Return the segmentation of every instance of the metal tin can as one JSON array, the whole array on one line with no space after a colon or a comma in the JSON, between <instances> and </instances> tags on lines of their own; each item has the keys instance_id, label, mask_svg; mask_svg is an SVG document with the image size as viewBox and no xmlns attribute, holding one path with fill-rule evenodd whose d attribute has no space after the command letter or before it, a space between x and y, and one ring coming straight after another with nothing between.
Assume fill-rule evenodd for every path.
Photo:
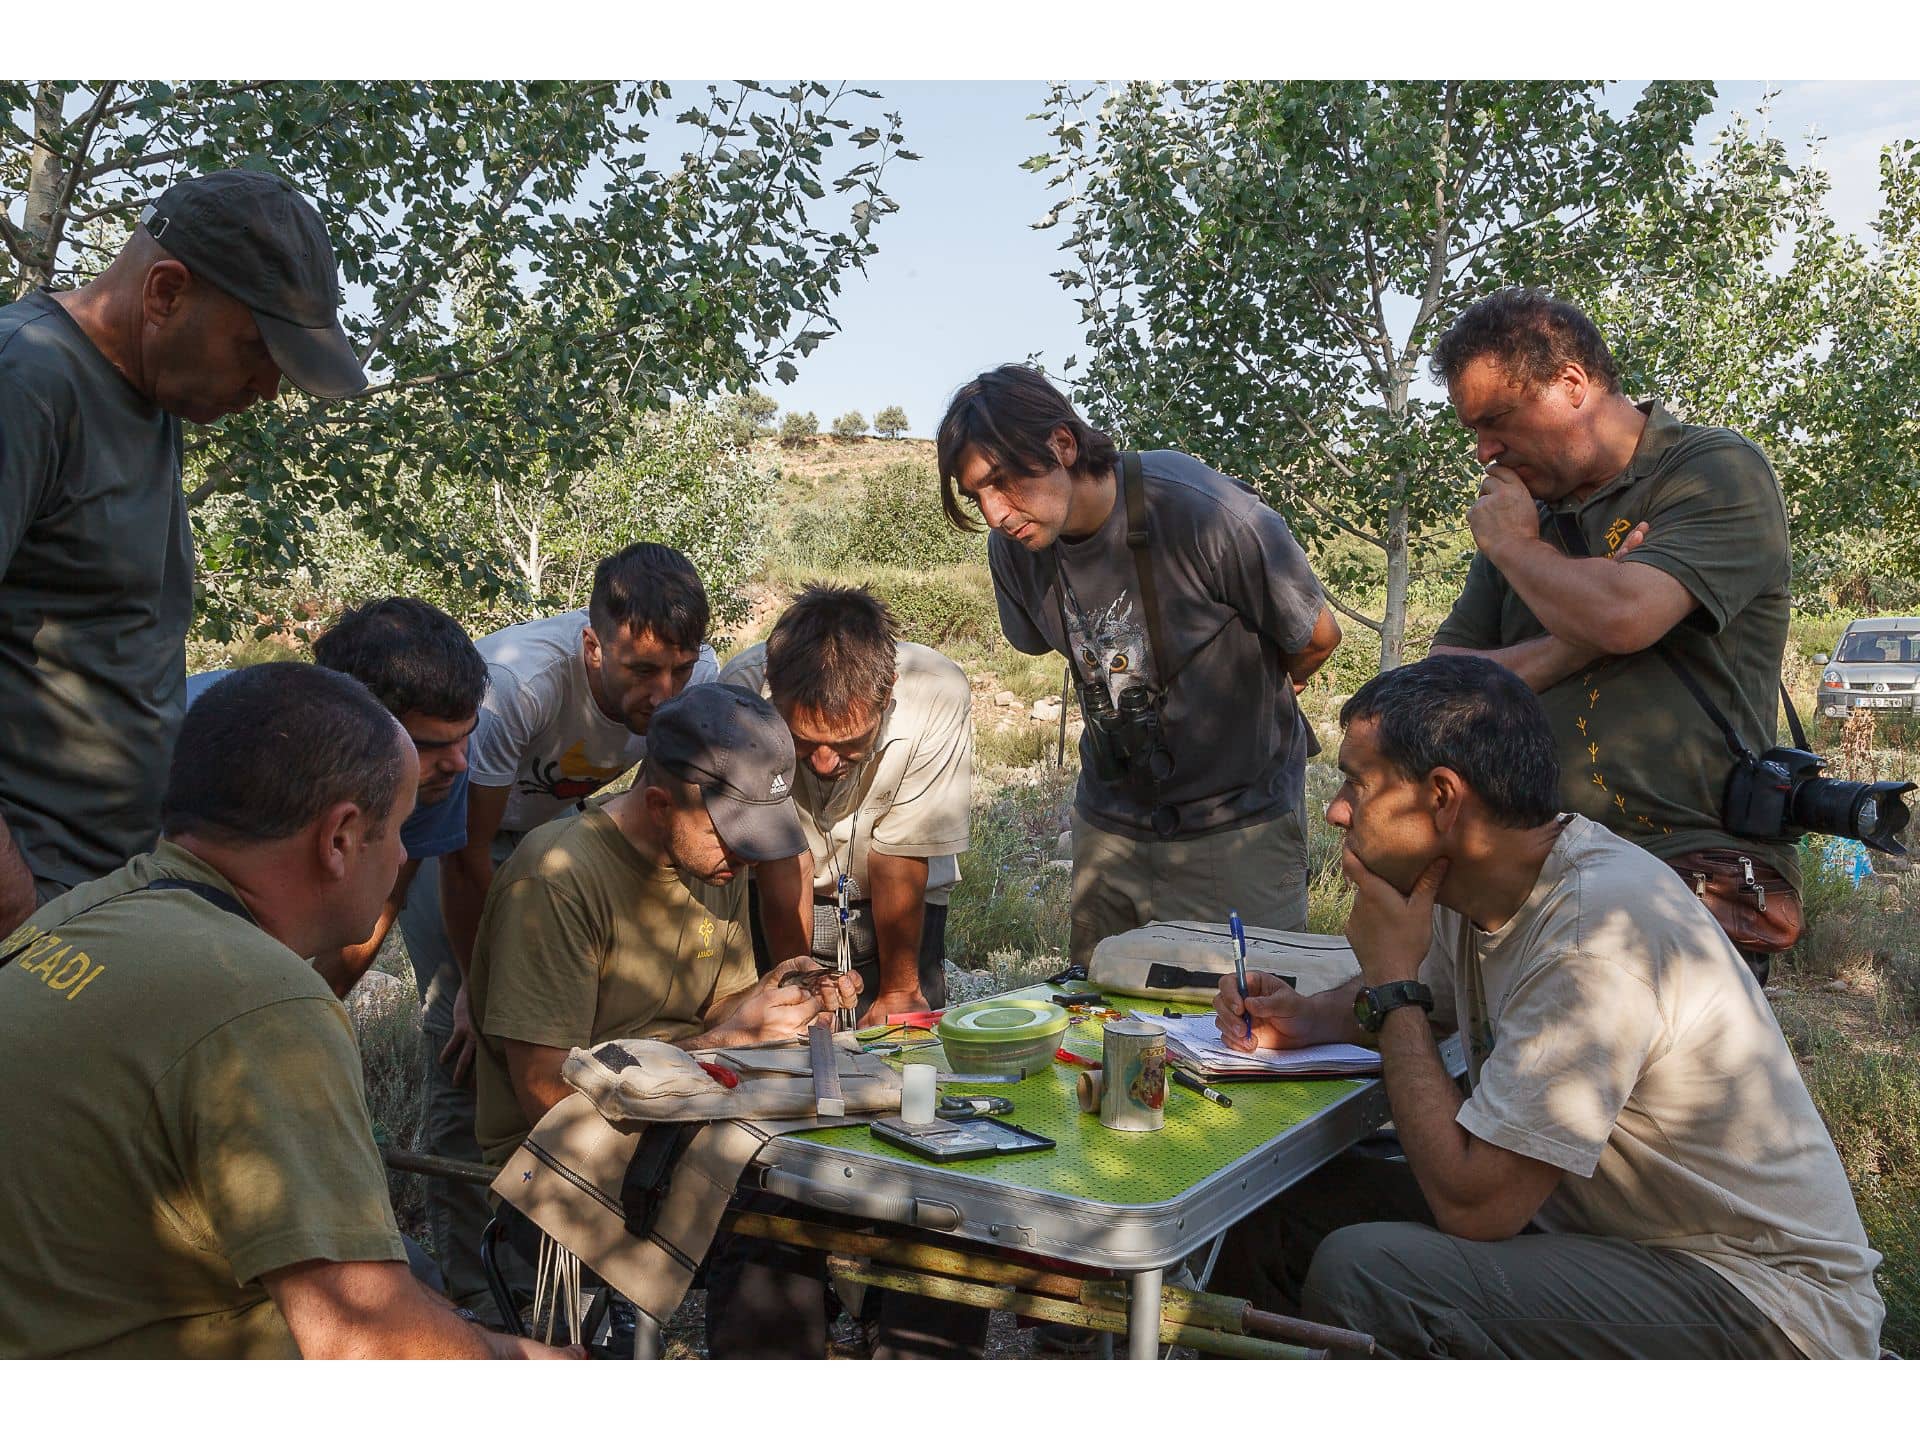
<instances>
[{"instance_id":1,"label":"metal tin can","mask_svg":"<svg viewBox=\"0 0 1920 1440\"><path fill-rule=\"evenodd\" d=\"M1108 1128L1125 1131L1156 1131L1164 1126L1167 1079L1166 1028L1144 1020L1124 1019L1107 1022L1103 1036L1103 1082L1100 1099L1100 1122Z\"/></svg>"}]
</instances>

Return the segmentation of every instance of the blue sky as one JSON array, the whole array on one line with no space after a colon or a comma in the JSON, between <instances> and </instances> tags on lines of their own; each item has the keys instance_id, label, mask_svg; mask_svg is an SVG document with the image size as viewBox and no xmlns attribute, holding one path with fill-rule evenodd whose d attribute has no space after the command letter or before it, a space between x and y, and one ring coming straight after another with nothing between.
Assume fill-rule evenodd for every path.
<instances>
[{"instance_id":1,"label":"blue sky","mask_svg":"<svg viewBox=\"0 0 1920 1440\"><path fill-rule=\"evenodd\" d=\"M1042 82L863 82L883 92L889 109L900 110L908 147L924 158L889 170L886 184L902 209L876 229L880 248L865 279L852 278L834 312L843 330L800 364L797 382L765 387L785 409L812 410L824 429L836 416L856 408L869 420L887 403L904 406L914 435L930 436L954 387L983 368L1036 353L1052 371L1080 347L1077 307L1050 275L1066 261L1056 248L1065 229L1031 230L1055 198L1042 177L1019 169L1020 161L1047 148L1045 125L1024 118L1042 105L1048 89ZM1706 143L1737 111L1753 116L1766 90L1778 89L1769 120L1797 163L1805 158L1809 131L1826 136L1819 153L1834 182L1828 206L1839 223L1866 236L1878 207L1878 150L1893 138L1920 137L1920 84L1909 82L1770 82L1720 81L1718 106L1696 133ZM1641 85L1631 81L1614 90L1619 103L1630 106Z\"/></svg>"}]
</instances>

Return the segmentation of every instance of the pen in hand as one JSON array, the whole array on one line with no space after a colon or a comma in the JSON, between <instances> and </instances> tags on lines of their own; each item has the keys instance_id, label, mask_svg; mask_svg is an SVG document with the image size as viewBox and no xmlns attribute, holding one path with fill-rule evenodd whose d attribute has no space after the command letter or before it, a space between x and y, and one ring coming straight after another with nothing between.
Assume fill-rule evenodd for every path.
<instances>
[{"instance_id":1,"label":"pen in hand","mask_svg":"<svg viewBox=\"0 0 1920 1440\"><path fill-rule=\"evenodd\" d=\"M1238 989L1243 1002L1243 1015L1246 1036L1250 1038L1254 1033L1250 1010L1244 1007L1249 996L1246 967L1246 939L1243 925L1236 909L1230 909L1228 922L1235 949L1235 963Z\"/></svg>"}]
</instances>

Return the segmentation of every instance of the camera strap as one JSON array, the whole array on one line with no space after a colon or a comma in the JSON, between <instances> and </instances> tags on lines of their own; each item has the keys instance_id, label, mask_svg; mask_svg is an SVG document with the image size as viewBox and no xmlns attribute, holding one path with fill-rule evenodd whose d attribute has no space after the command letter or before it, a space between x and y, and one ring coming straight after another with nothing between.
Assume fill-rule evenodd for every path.
<instances>
[{"instance_id":1,"label":"camera strap","mask_svg":"<svg viewBox=\"0 0 1920 1440\"><path fill-rule=\"evenodd\" d=\"M1150 548L1152 534L1147 515L1143 479L1138 452L1121 452L1119 480L1127 519L1126 543L1132 555L1154 675L1154 688L1158 696L1164 698L1172 678L1164 663L1168 652L1162 632L1159 600ZM1074 652L1065 601L1069 588L1057 541L1049 551L1055 570L1057 603L1066 657L1078 683L1105 683L1104 677L1084 676Z\"/></svg>"},{"instance_id":2,"label":"camera strap","mask_svg":"<svg viewBox=\"0 0 1920 1440\"><path fill-rule=\"evenodd\" d=\"M1650 647L1663 661L1721 733L1735 760L1753 761L1755 757L1724 712L1715 704L1691 672L1668 647L1663 640ZM1593 558L1576 516L1566 512L1552 511L1543 504L1535 502L1542 515L1551 520L1563 550L1571 558ZM1796 747L1802 750L1809 748L1802 724L1783 680L1778 688Z\"/></svg>"}]
</instances>

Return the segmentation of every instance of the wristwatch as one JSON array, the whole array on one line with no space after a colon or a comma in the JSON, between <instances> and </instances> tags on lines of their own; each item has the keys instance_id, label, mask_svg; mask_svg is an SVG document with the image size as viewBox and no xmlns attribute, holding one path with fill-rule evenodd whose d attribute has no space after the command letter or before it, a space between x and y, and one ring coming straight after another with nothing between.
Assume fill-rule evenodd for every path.
<instances>
[{"instance_id":1,"label":"wristwatch","mask_svg":"<svg viewBox=\"0 0 1920 1440\"><path fill-rule=\"evenodd\" d=\"M1387 1013L1404 1006L1417 1004L1430 1015L1435 1007L1430 987L1415 981L1399 981L1376 987L1363 987L1357 992L1354 1003L1354 1012L1357 1023L1368 1033L1379 1033Z\"/></svg>"}]
</instances>

